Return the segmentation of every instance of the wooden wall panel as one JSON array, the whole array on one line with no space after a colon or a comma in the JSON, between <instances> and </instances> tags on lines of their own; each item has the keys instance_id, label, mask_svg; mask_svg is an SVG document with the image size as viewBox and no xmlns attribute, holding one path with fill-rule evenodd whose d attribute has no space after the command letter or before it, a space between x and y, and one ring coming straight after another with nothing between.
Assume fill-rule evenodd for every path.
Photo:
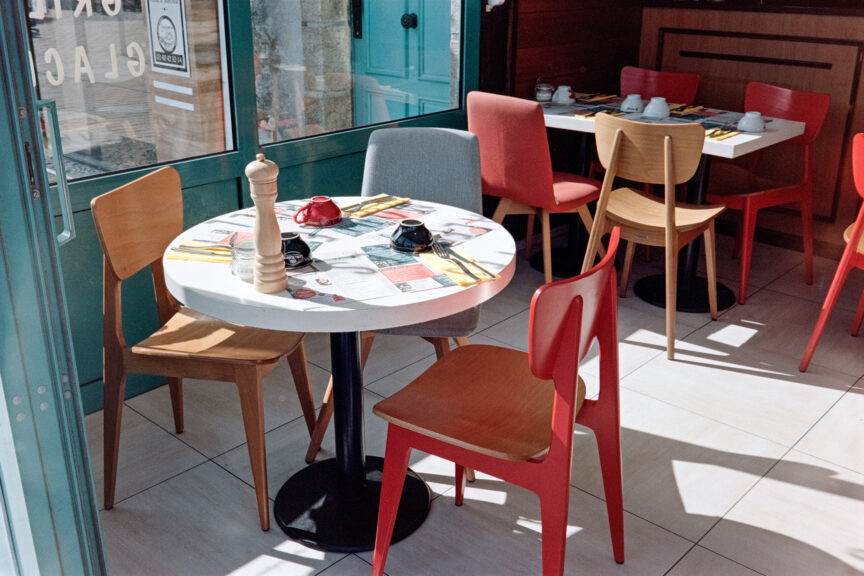
<instances>
[{"instance_id":1,"label":"wooden wall panel","mask_svg":"<svg viewBox=\"0 0 864 576\"><path fill-rule=\"evenodd\" d=\"M641 15L641 2L634 0L617 1L615 10L609 10L609 2L594 0L577 2L572 0L515 0L517 4L515 44L515 70L512 95L523 97L533 97L533 89L538 79L554 84L567 84L590 91L617 90L620 67L638 62Z\"/></svg>"},{"instance_id":2,"label":"wooden wall panel","mask_svg":"<svg viewBox=\"0 0 864 576\"><path fill-rule=\"evenodd\" d=\"M864 130L864 118L862 114L861 63L864 52L864 17L733 11L695 10L667 8L646 8L643 13L640 55L640 64L647 67L700 72L702 78L698 99L707 105L742 110L746 83L755 80L802 90L826 92L833 98L826 123L816 145L816 158L814 206L817 219L817 239L831 245L840 246L842 229L855 217L858 197L854 190L849 172L847 143L855 132ZM760 218L760 226L784 234L798 234L797 214L780 211ZM775 177L789 168L790 149L779 146L767 153L778 168Z\"/></svg>"}]
</instances>

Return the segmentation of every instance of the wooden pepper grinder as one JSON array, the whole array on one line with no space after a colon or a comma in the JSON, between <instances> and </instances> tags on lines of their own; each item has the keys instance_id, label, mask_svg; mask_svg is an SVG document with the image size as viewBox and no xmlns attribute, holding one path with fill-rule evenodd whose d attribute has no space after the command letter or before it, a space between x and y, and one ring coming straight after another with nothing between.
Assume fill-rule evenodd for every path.
<instances>
[{"instance_id":1,"label":"wooden pepper grinder","mask_svg":"<svg viewBox=\"0 0 864 576\"><path fill-rule=\"evenodd\" d=\"M281 249L281 236L275 213L275 202L277 195L277 184L278 168L272 161L266 160L264 153L258 153L255 160L247 165L245 173L250 183L250 194L256 208L254 227L254 239L256 250L254 270L254 286L257 291L265 293L274 293L287 290L287 279Z\"/></svg>"}]
</instances>

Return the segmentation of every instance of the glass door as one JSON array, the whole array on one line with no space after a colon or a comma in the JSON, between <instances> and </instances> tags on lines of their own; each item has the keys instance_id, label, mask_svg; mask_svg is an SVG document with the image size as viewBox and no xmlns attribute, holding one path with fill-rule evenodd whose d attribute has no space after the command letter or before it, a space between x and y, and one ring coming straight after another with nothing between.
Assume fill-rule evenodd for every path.
<instances>
[{"instance_id":1,"label":"glass door","mask_svg":"<svg viewBox=\"0 0 864 576\"><path fill-rule=\"evenodd\" d=\"M77 574L96 575L106 573L87 451L79 393L69 335L66 308L60 277L57 242L53 228L39 116L28 71L26 21L21 2L2 2L0 10L0 141L7 143L6 152L0 156L0 356L0 550L0 570L4 574Z\"/></svg>"}]
</instances>

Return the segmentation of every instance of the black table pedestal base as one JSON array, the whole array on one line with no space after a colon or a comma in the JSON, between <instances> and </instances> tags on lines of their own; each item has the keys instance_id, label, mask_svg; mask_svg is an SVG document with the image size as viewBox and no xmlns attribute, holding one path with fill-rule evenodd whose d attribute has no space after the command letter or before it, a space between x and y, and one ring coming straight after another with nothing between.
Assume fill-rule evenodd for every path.
<instances>
[{"instance_id":1,"label":"black table pedestal base","mask_svg":"<svg viewBox=\"0 0 864 576\"><path fill-rule=\"evenodd\" d=\"M676 310L680 312L697 313L705 313L710 311L708 296L708 284L706 278L696 277L686 284L679 284L676 305ZM664 274L658 274L641 278L634 286L634 293L641 299L657 307L665 308L665 302L666 278ZM723 284L717 283L717 297L718 311L731 307L735 303L736 298L733 292Z\"/></svg>"},{"instance_id":2,"label":"black table pedestal base","mask_svg":"<svg viewBox=\"0 0 864 576\"><path fill-rule=\"evenodd\" d=\"M274 513L276 522L288 536L312 548L327 551L348 553L373 550L375 541L383 464L383 458L366 456L366 483L358 492L353 494L341 487L338 460L332 459L313 463L295 474L282 486L275 500ZM430 490L424 481L409 469L406 477L392 539L394 543L408 536L422 524L429 512L431 499Z\"/></svg>"}]
</instances>

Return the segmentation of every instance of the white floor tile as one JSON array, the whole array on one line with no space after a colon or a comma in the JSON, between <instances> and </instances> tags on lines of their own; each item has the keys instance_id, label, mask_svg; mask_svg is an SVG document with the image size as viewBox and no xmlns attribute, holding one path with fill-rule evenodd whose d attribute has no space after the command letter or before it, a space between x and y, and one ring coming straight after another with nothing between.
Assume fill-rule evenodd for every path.
<instances>
[{"instance_id":1,"label":"white floor tile","mask_svg":"<svg viewBox=\"0 0 864 576\"><path fill-rule=\"evenodd\" d=\"M695 546L666 576L758 576L758 573L699 546Z\"/></svg>"},{"instance_id":2,"label":"white floor tile","mask_svg":"<svg viewBox=\"0 0 864 576\"><path fill-rule=\"evenodd\" d=\"M122 418L117 478L115 486L115 504L122 508L124 499L202 463L206 460L204 456L131 409L127 407L123 412ZM100 508L103 504L104 468L103 463L103 414L101 410L86 417L87 436L90 450L90 460Z\"/></svg>"},{"instance_id":3,"label":"white floor tile","mask_svg":"<svg viewBox=\"0 0 864 576\"><path fill-rule=\"evenodd\" d=\"M111 573L116 575L173 574L192 576L283 574L311 575L340 559L342 555L310 550L290 540L277 527L266 532L260 531L254 490L212 463L206 463L131 498L120 507L102 513L102 522Z\"/></svg>"},{"instance_id":4,"label":"white floor tile","mask_svg":"<svg viewBox=\"0 0 864 576\"><path fill-rule=\"evenodd\" d=\"M622 388L621 397L623 482L625 510L695 542L705 534L786 452L787 448L710 419ZM596 444L592 433L580 427L574 442L573 484L599 497L604 497Z\"/></svg>"},{"instance_id":5,"label":"white floor tile","mask_svg":"<svg viewBox=\"0 0 864 576\"><path fill-rule=\"evenodd\" d=\"M793 450L733 508L702 541L701 545L763 574L784 576L824 574L839 575L858 575L864 572L864 556L862 552L862 535L864 531L864 476Z\"/></svg>"},{"instance_id":6,"label":"white floor tile","mask_svg":"<svg viewBox=\"0 0 864 576\"><path fill-rule=\"evenodd\" d=\"M860 474L864 474L864 382L860 382L849 390L795 446L796 450L845 467Z\"/></svg>"}]
</instances>

